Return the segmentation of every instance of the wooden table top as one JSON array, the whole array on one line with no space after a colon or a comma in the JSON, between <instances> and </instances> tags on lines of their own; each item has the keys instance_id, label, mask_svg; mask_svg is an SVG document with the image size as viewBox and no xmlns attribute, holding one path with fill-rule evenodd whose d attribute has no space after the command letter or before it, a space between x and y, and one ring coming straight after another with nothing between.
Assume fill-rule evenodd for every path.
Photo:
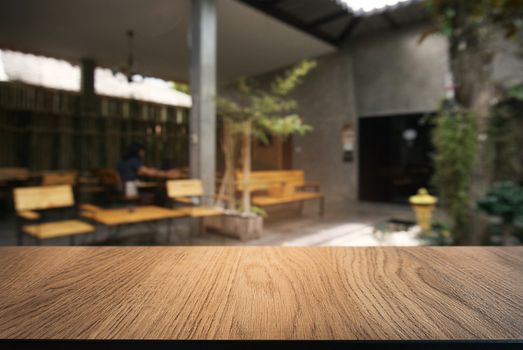
<instances>
[{"instance_id":1,"label":"wooden table top","mask_svg":"<svg viewBox=\"0 0 523 350\"><path fill-rule=\"evenodd\" d=\"M202 339L329 339L362 340L523 339L523 248L442 248L420 247L402 248L264 247L0 247L0 339Z\"/></svg>"},{"instance_id":2,"label":"wooden table top","mask_svg":"<svg viewBox=\"0 0 523 350\"><path fill-rule=\"evenodd\" d=\"M135 206L135 207L111 209L104 209L89 213L85 216L93 220L108 226L129 224L166 219L182 217L183 216L187 216L187 212L183 210L163 208L164 207L150 206Z\"/></svg>"}]
</instances>

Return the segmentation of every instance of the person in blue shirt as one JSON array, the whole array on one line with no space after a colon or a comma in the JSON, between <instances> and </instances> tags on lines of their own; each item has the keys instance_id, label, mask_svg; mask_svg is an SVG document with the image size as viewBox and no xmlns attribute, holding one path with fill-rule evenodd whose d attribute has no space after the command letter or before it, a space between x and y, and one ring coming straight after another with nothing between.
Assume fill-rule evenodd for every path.
<instances>
[{"instance_id":1,"label":"person in blue shirt","mask_svg":"<svg viewBox=\"0 0 523 350\"><path fill-rule=\"evenodd\" d=\"M119 172L123 187L123 192L127 198L133 198L138 196L138 182L139 176L143 176L165 178L170 174L166 171L159 170L154 168L150 168L143 165L142 160L145 154L145 147L140 143L136 142L130 145L126 153L118 165L118 172Z\"/></svg>"}]
</instances>

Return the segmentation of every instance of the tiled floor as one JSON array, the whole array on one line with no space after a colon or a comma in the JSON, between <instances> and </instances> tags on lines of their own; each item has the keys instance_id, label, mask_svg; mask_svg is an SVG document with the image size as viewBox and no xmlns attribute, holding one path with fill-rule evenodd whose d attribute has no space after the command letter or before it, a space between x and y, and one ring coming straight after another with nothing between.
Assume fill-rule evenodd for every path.
<instances>
[{"instance_id":1,"label":"tiled floor","mask_svg":"<svg viewBox=\"0 0 523 350\"><path fill-rule=\"evenodd\" d=\"M191 223L188 219L176 220L175 230L178 241L171 244L214 245L259 245L320 246L362 246L385 245L416 245L420 243L409 233L388 235L384 238L374 234L374 227L392 218L413 221L414 216L409 206L389 205L351 202L347 200L327 203L325 217L319 218L316 203L306 203L303 213L299 213L297 207L280 208L273 212L269 212L270 218L264 221L264 237L246 242L241 241L209 232L201 236L189 240ZM159 232L152 234L147 227L139 225L127 228L114 237L109 239L103 228L99 229L96 236L77 237L75 244L98 245L166 245L165 227L161 227ZM16 245L16 225L13 217L8 216L0 220L0 245ZM64 238L45 241L44 245L69 245L69 239ZM34 244L28 236L25 244Z\"/></svg>"}]
</instances>

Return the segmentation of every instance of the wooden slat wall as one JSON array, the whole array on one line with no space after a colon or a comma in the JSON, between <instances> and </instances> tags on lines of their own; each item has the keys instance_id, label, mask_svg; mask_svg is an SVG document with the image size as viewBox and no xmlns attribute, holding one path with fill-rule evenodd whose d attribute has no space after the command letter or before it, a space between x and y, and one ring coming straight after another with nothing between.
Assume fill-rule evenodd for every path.
<instances>
[{"instance_id":1,"label":"wooden slat wall","mask_svg":"<svg viewBox=\"0 0 523 350\"><path fill-rule=\"evenodd\" d=\"M80 97L79 93L49 89L22 84L0 82L0 167L23 167L32 170L63 170L70 169L83 170L99 168L114 168L128 145L134 141L142 141L146 146L146 165L161 167L164 159L173 159L176 167L188 166L188 109L140 101L122 99L102 96L98 97L98 107L95 113L82 113L80 107Z\"/></svg>"}]
</instances>

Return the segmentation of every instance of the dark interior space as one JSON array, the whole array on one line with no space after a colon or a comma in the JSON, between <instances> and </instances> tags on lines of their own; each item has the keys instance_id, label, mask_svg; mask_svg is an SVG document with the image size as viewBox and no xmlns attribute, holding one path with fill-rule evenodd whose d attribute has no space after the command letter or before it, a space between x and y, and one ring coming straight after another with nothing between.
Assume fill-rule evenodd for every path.
<instances>
[{"instance_id":1,"label":"dark interior space","mask_svg":"<svg viewBox=\"0 0 523 350\"><path fill-rule=\"evenodd\" d=\"M425 114L395 115L380 117L367 117L359 119L359 148L360 152L359 183L359 199L363 201L396 203L407 204L409 196L415 194L420 187L425 187L433 192L430 182L433 173L432 158L431 160L432 147L430 139L431 120L432 114Z\"/></svg>"}]
</instances>

